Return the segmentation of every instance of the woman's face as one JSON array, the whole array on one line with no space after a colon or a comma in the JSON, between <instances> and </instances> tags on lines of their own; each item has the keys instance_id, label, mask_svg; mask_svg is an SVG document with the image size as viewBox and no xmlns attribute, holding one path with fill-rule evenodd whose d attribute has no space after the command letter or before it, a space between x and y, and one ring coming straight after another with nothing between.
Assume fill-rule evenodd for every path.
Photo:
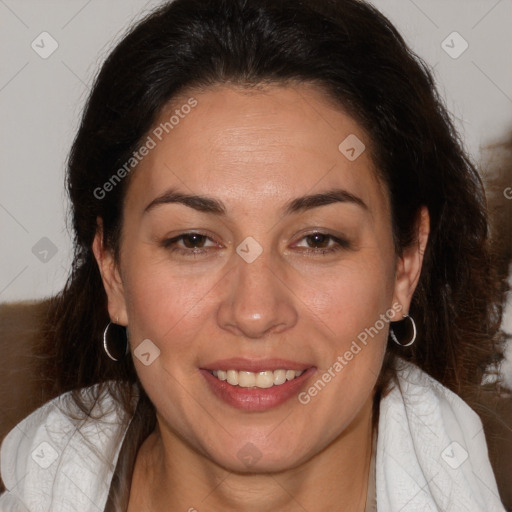
<instances>
[{"instance_id":1,"label":"woman's face","mask_svg":"<svg viewBox=\"0 0 512 512\"><path fill-rule=\"evenodd\" d=\"M421 266L421 248L415 246L399 258L395 255L387 192L376 176L369 153L369 140L359 124L324 99L322 92L312 86L298 85L249 91L221 85L184 98L162 113L149 135L152 140L132 177L125 200L119 262L101 245L99 233L94 245L109 298L109 315L128 327L133 359L141 382L157 410L160 430L180 441L192 451L230 470L275 471L293 467L313 457L348 429L370 415L373 389L381 367L393 312L406 313Z\"/></svg>"}]
</instances>

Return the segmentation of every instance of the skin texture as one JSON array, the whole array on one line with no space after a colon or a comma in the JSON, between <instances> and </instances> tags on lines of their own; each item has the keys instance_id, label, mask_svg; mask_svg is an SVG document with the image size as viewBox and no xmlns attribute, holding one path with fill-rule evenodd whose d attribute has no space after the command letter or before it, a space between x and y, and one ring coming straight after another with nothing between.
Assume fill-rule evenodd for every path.
<instances>
[{"instance_id":1,"label":"skin texture","mask_svg":"<svg viewBox=\"0 0 512 512\"><path fill-rule=\"evenodd\" d=\"M217 360L235 357L254 359L279 358L296 361L315 369L300 391L306 390L349 348L353 340L395 304L406 314L421 270L422 256L428 235L428 212L423 209L418 218L418 242L399 257L394 252L389 202L385 187L377 180L370 153L370 141L359 125L339 108L327 101L321 90L305 85L267 86L251 91L225 85L191 93L198 103L142 161L131 178L125 201L119 262L103 244L100 219L94 249L107 292L110 317L128 327L132 352L146 338L159 348L161 354L147 367L133 356L143 386L157 409L158 426L139 451L134 473L129 510L210 510L221 511L364 510L371 448L371 409L373 392L385 352L389 323L305 406L294 397L273 409L259 412L242 411L223 402L212 393L199 369ZM171 188L190 194L208 196L224 203L225 215L200 212L180 203L158 204L145 212L146 206ZM350 201L338 202L283 215L284 205L297 197L324 192L338 187L359 198L365 206ZM368 147L355 161L349 161L338 149L340 142L353 133ZM250 264L239 256L236 247L250 235L264 251ZM189 249L182 240L166 247L164 241L191 230L207 235ZM249 468L237 454L253 444L261 458ZM186 97L163 110L155 125L168 119ZM319 231L348 241L342 246L328 238L320 241L309 235ZM340 249L322 254L321 247Z\"/></svg>"}]
</instances>

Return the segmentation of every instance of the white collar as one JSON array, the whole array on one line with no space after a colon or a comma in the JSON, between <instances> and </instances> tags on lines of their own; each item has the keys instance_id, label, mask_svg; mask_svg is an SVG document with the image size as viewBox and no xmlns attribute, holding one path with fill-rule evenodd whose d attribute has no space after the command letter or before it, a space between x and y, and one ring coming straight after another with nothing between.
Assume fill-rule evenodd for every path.
<instances>
[{"instance_id":1,"label":"white collar","mask_svg":"<svg viewBox=\"0 0 512 512\"><path fill-rule=\"evenodd\" d=\"M481 420L475 412L459 397L414 365L401 360L397 373L400 383L381 401L379 421L376 467L377 501L379 512L435 512L439 511L462 512L506 512L500 500L495 478L489 460L486 442Z\"/></svg>"},{"instance_id":2,"label":"white collar","mask_svg":"<svg viewBox=\"0 0 512 512\"><path fill-rule=\"evenodd\" d=\"M93 408L89 417L80 420L81 414L74 405L69 392L47 403L19 423L5 438L1 448L1 473L7 492L0 497L0 512L72 511L83 512L96 512L104 510L111 481L127 425L123 426L125 417L119 406L107 392L103 394ZM82 393L87 394L95 388L90 387ZM69 412L75 413L75 418L69 416Z\"/></svg>"}]
</instances>

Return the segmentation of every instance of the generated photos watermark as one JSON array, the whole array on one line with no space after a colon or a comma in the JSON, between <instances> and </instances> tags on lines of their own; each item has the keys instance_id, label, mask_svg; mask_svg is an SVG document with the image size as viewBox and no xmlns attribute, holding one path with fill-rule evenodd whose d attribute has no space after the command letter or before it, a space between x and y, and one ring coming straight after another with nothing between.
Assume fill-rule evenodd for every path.
<instances>
[{"instance_id":1,"label":"generated photos watermark","mask_svg":"<svg viewBox=\"0 0 512 512\"><path fill-rule=\"evenodd\" d=\"M298 399L301 404L306 405L310 403L311 399L318 395L326 386L330 382L353 360L355 356L361 352L363 348L367 346L370 337L372 339L390 323L395 318L396 314L402 311L403 307L400 303L394 303L390 309L386 310L372 326L366 328L357 335L357 340L353 340L349 348L345 351L343 355L339 355L333 363L306 391L299 393Z\"/></svg>"},{"instance_id":2,"label":"generated photos watermark","mask_svg":"<svg viewBox=\"0 0 512 512\"><path fill-rule=\"evenodd\" d=\"M179 109L175 109L174 114L170 116L169 120L161 123L153 129L150 135L148 135L144 143L140 145L138 149L133 152L131 157L100 187L94 189L93 194L96 199L101 200L105 198L108 192L110 192L151 152L164 137L168 134L191 112L193 108L197 106L198 102L194 97L190 97Z\"/></svg>"}]
</instances>

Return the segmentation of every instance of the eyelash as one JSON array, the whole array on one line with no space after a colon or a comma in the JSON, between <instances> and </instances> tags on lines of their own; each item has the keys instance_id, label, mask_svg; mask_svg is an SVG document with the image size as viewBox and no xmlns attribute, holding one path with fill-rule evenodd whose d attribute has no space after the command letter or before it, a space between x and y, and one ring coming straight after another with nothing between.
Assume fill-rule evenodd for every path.
<instances>
[{"instance_id":1,"label":"eyelash","mask_svg":"<svg viewBox=\"0 0 512 512\"><path fill-rule=\"evenodd\" d=\"M203 233L194 231L184 233L172 238L163 241L161 245L172 253L176 252L184 256L194 258L199 256L208 252L208 248L191 248L185 249L177 247L176 244L186 238L192 236L197 236L204 237L216 243L220 243ZM349 241L337 237L331 234L319 231L313 232L303 236L300 241L316 235L321 235L327 237L328 241L333 241L336 245L326 248L308 248L303 251L309 254L313 253L315 255L325 255L337 252L343 249L350 249L351 245Z\"/></svg>"}]
</instances>

